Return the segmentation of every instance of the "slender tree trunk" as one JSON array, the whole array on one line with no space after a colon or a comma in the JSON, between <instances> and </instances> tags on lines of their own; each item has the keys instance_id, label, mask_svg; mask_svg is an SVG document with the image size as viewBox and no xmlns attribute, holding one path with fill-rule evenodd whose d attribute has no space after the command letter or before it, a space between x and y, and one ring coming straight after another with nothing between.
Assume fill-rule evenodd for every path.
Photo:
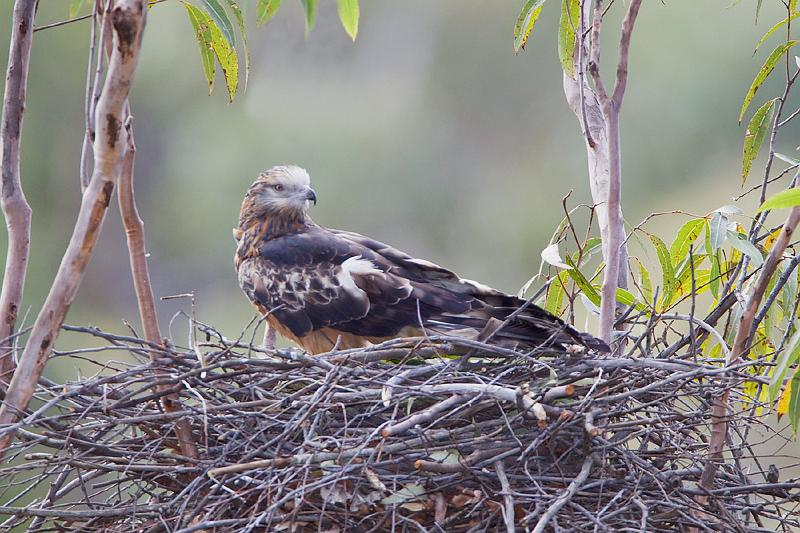
<instances>
[{"instance_id":1,"label":"slender tree trunk","mask_svg":"<svg viewBox=\"0 0 800 533\"><path fill-rule=\"evenodd\" d=\"M146 16L145 0L117 0L111 14L113 33L113 46L107 75L97 109L97 124L95 142L95 162L91 182L83 195L80 209L73 233L49 293L34 324L0 410L0 426L13 424L25 412L59 332L65 316L76 296L95 245L117 180L120 167L120 156L124 141L121 130L124 105L128 97L139 55ZM0 457L5 451L14 435L13 426L0 435Z\"/></svg>"},{"instance_id":2,"label":"slender tree trunk","mask_svg":"<svg viewBox=\"0 0 800 533\"><path fill-rule=\"evenodd\" d=\"M31 209L23 192L20 175L20 149L22 122L25 105L30 52L32 44L34 15L36 8L36 0L17 0L13 8L11 38L0 128L0 171L2 183L0 202L5 218L8 236L8 246L5 269L0 297L0 392L4 392L14 370L13 349L14 343L11 339L22 300L30 243Z\"/></svg>"}]
</instances>

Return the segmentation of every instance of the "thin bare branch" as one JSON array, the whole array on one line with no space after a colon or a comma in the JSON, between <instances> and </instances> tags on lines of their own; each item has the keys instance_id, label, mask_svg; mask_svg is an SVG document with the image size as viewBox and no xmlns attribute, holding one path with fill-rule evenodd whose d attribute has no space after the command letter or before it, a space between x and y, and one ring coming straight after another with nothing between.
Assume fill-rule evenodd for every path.
<instances>
[{"instance_id":1,"label":"thin bare branch","mask_svg":"<svg viewBox=\"0 0 800 533\"><path fill-rule=\"evenodd\" d=\"M13 9L11 38L0 128L0 175L1 183L0 204L5 217L8 236L8 247L0 301L0 392L5 391L14 369L12 336L22 300L30 246L31 209L23 192L20 175L20 149L23 115L25 107L33 24L37 0L17 0Z\"/></svg>"}]
</instances>

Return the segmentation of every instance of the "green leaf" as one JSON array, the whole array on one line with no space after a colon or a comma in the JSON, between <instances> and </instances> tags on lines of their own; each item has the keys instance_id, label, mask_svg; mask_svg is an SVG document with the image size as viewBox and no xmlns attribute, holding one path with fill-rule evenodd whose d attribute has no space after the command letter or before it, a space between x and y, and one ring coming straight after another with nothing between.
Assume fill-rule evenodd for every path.
<instances>
[{"instance_id":1,"label":"green leaf","mask_svg":"<svg viewBox=\"0 0 800 533\"><path fill-rule=\"evenodd\" d=\"M719 212L714 212L710 221L708 229L709 241L712 250L716 251L725 243L728 220L726 216Z\"/></svg>"},{"instance_id":2,"label":"green leaf","mask_svg":"<svg viewBox=\"0 0 800 533\"><path fill-rule=\"evenodd\" d=\"M718 253L714 253L709 255L711 263L709 286L711 292L715 299L719 298L719 292L721 276L720 269L720 263Z\"/></svg>"},{"instance_id":3,"label":"green leaf","mask_svg":"<svg viewBox=\"0 0 800 533\"><path fill-rule=\"evenodd\" d=\"M652 284L651 279L649 273L641 262L637 259L639 270L641 282L642 295L645 300L649 304L653 303L653 295Z\"/></svg>"},{"instance_id":4,"label":"green leaf","mask_svg":"<svg viewBox=\"0 0 800 533\"><path fill-rule=\"evenodd\" d=\"M739 123L741 123L746 111L756 92L764 82L772 71L783 54L799 42L796 40L790 40L779 45L774 49L761 68L754 79L746 95L740 112Z\"/></svg>"},{"instance_id":5,"label":"green leaf","mask_svg":"<svg viewBox=\"0 0 800 533\"><path fill-rule=\"evenodd\" d=\"M574 79L575 75L574 68L574 52L576 44L576 32L579 26L580 12L580 0L562 0L562 6L558 36L558 51L563 71L572 78Z\"/></svg>"},{"instance_id":6,"label":"green leaf","mask_svg":"<svg viewBox=\"0 0 800 533\"><path fill-rule=\"evenodd\" d=\"M664 243L660 238L654 235L648 235L655 248L662 270L662 288L663 292L661 302L661 307L666 308L671 302L674 293L676 281L675 276L674 266L671 261L669 252Z\"/></svg>"},{"instance_id":7,"label":"green leaf","mask_svg":"<svg viewBox=\"0 0 800 533\"><path fill-rule=\"evenodd\" d=\"M262 26L274 16L279 8L282 0L258 0L257 9L257 25Z\"/></svg>"},{"instance_id":8,"label":"green leaf","mask_svg":"<svg viewBox=\"0 0 800 533\"><path fill-rule=\"evenodd\" d=\"M338 6L338 12L341 23L343 27L352 40L355 41L358 31L359 17L359 5L358 0L337 0Z\"/></svg>"},{"instance_id":9,"label":"green leaf","mask_svg":"<svg viewBox=\"0 0 800 533\"><path fill-rule=\"evenodd\" d=\"M81 11L86 0L71 0L69 8L69 13L68 18L72 19L76 17Z\"/></svg>"},{"instance_id":10,"label":"green leaf","mask_svg":"<svg viewBox=\"0 0 800 533\"><path fill-rule=\"evenodd\" d=\"M797 1L799 0L789 0L789 10L791 13L795 13L797 9Z\"/></svg>"},{"instance_id":11,"label":"green leaf","mask_svg":"<svg viewBox=\"0 0 800 533\"><path fill-rule=\"evenodd\" d=\"M784 26L790 21L800 16L800 13L794 13L793 9L793 14L789 17L785 18L770 28L759 41L754 51L754 55L761 45L771 36L779 29Z\"/></svg>"},{"instance_id":12,"label":"green leaf","mask_svg":"<svg viewBox=\"0 0 800 533\"><path fill-rule=\"evenodd\" d=\"M243 49L245 56L245 89L249 78L250 64L250 60L247 37L245 21L240 7L235 0L227 0L230 9L234 14L240 33L242 37Z\"/></svg>"},{"instance_id":13,"label":"green leaf","mask_svg":"<svg viewBox=\"0 0 800 533\"><path fill-rule=\"evenodd\" d=\"M568 257L564 260L573 268L564 271L570 276L578 287L593 305L600 305L600 295L597 291L585 277L576 267L570 258Z\"/></svg>"},{"instance_id":14,"label":"green leaf","mask_svg":"<svg viewBox=\"0 0 800 533\"><path fill-rule=\"evenodd\" d=\"M743 145L742 168L741 179L744 186L748 176L754 159L758 153L768 130L770 129L774 112L776 98L762 105L754 114L747 127Z\"/></svg>"},{"instance_id":15,"label":"green leaf","mask_svg":"<svg viewBox=\"0 0 800 533\"><path fill-rule=\"evenodd\" d=\"M208 26L211 36L211 44L225 78L230 100L232 102L235 96L238 85L238 58L235 49L224 36L219 28L214 21L209 19Z\"/></svg>"},{"instance_id":16,"label":"green leaf","mask_svg":"<svg viewBox=\"0 0 800 533\"><path fill-rule=\"evenodd\" d=\"M783 161L790 164L792 166L800 166L800 160L797 159L780 153L774 152L774 156Z\"/></svg>"},{"instance_id":17,"label":"green leaf","mask_svg":"<svg viewBox=\"0 0 800 533\"><path fill-rule=\"evenodd\" d=\"M207 80L210 95L213 90L215 71L214 54L213 50L211 33L208 24L213 23L208 15L203 11L188 3L184 3L191 24L195 32L199 47L203 69Z\"/></svg>"},{"instance_id":18,"label":"green leaf","mask_svg":"<svg viewBox=\"0 0 800 533\"><path fill-rule=\"evenodd\" d=\"M514 52L517 53L524 48L536 22L541 12L542 6L545 0L527 0L516 20L514 28Z\"/></svg>"},{"instance_id":19,"label":"green leaf","mask_svg":"<svg viewBox=\"0 0 800 533\"><path fill-rule=\"evenodd\" d=\"M545 310L556 316L560 316L561 312L561 308L566 289L566 285L568 277L567 271L561 271L553 279L549 286L544 306Z\"/></svg>"},{"instance_id":20,"label":"green leaf","mask_svg":"<svg viewBox=\"0 0 800 533\"><path fill-rule=\"evenodd\" d=\"M305 14L305 33L307 37L313 28L315 24L318 4L318 0L300 0Z\"/></svg>"},{"instance_id":21,"label":"green leaf","mask_svg":"<svg viewBox=\"0 0 800 533\"><path fill-rule=\"evenodd\" d=\"M697 272L699 267L706 258L706 254L693 254L693 265L690 265L688 260L684 261L680 269L676 274L676 278L675 291L683 293L689 293L691 290L691 283L692 269L695 273L696 288L700 286L697 279Z\"/></svg>"},{"instance_id":22,"label":"green leaf","mask_svg":"<svg viewBox=\"0 0 800 533\"><path fill-rule=\"evenodd\" d=\"M232 48L235 44L235 36L232 24L225 10L218 0L201 0L209 14L223 34L229 45Z\"/></svg>"},{"instance_id":23,"label":"green leaf","mask_svg":"<svg viewBox=\"0 0 800 533\"><path fill-rule=\"evenodd\" d=\"M798 429L798 423L800 423L800 369L797 369L794 374L791 381L791 392L788 410L788 415L794 432L796 433Z\"/></svg>"},{"instance_id":24,"label":"green leaf","mask_svg":"<svg viewBox=\"0 0 800 533\"><path fill-rule=\"evenodd\" d=\"M742 234L737 231L728 230L727 233L728 239L731 245L749 257L751 263L755 268L760 267L763 263L763 256L756 246L748 240L746 235Z\"/></svg>"},{"instance_id":25,"label":"green leaf","mask_svg":"<svg viewBox=\"0 0 800 533\"><path fill-rule=\"evenodd\" d=\"M706 223L704 218L687 221L680 229L676 237L670 247L670 258L673 265L679 265L686 257L690 249L691 244L695 241L702 231Z\"/></svg>"},{"instance_id":26,"label":"green leaf","mask_svg":"<svg viewBox=\"0 0 800 533\"><path fill-rule=\"evenodd\" d=\"M759 15L763 0L757 0L756 8L755 21L757 25Z\"/></svg>"},{"instance_id":27,"label":"green leaf","mask_svg":"<svg viewBox=\"0 0 800 533\"><path fill-rule=\"evenodd\" d=\"M634 306L634 309L640 312L647 311L647 306L637 300L634 295L625 289L621 288L616 288L616 301L621 304L625 306Z\"/></svg>"},{"instance_id":28,"label":"green leaf","mask_svg":"<svg viewBox=\"0 0 800 533\"><path fill-rule=\"evenodd\" d=\"M758 212L769 210L794 207L800 205L800 187L795 187L777 193L769 198L759 207Z\"/></svg>"}]
</instances>

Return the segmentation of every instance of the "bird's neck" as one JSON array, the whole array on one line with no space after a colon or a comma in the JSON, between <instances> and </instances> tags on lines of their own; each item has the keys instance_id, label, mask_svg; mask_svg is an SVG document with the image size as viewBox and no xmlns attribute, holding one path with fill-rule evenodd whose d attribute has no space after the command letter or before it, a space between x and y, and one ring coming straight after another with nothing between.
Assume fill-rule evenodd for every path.
<instances>
[{"instance_id":1,"label":"bird's neck","mask_svg":"<svg viewBox=\"0 0 800 533\"><path fill-rule=\"evenodd\" d=\"M258 255L259 243L285 236L304 232L313 222L303 211L290 211L279 213L262 213L242 214L239 225L234 232L234 236L238 242L237 255L242 259Z\"/></svg>"}]
</instances>

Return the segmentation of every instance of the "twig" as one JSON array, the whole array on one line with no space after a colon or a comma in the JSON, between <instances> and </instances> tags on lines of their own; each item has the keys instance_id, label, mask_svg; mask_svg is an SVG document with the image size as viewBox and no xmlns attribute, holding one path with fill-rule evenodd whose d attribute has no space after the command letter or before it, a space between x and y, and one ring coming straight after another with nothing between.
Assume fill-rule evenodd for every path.
<instances>
[{"instance_id":1,"label":"twig","mask_svg":"<svg viewBox=\"0 0 800 533\"><path fill-rule=\"evenodd\" d=\"M593 455L589 455L585 460L579 473L566 489L538 521L532 533L543 533L548 524L571 499L589 477L594 461Z\"/></svg>"},{"instance_id":2,"label":"twig","mask_svg":"<svg viewBox=\"0 0 800 533\"><path fill-rule=\"evenodd\" d=\"M500 482L503 493L504 505L503 515L507 533L514 533L516 529L515 527L514 512L514 500L510 485L507 477L505 471L502 460L494 463L496 473Z\"/></svg>"},{"instance_id":3,"label":"twig","mask_svg":"<svg viewBox=\"0 0 800 533\"><path fill-rule=\"evenodd\" d=\"M136 150L130 114L128 110L125 126L127 145L119 178L118 201L127 241L132 275L140 316L146 340L152 344L163 345L159 328L152 287L148 268L143 221L140 216L135 202L134 181L134 165ZM178 419L174 427L182 454L194 458L198 458L198 452L193 439L190 427L185 419ZM177 394L172 393L161 396L160 401L167 414L182 410ZM156 378L163 377L164 371L160 367L157 351L150 351L151 362L156 369ZM165 392L169 387L159 386L158 392Z\"/></svg>"}]
</instances>

